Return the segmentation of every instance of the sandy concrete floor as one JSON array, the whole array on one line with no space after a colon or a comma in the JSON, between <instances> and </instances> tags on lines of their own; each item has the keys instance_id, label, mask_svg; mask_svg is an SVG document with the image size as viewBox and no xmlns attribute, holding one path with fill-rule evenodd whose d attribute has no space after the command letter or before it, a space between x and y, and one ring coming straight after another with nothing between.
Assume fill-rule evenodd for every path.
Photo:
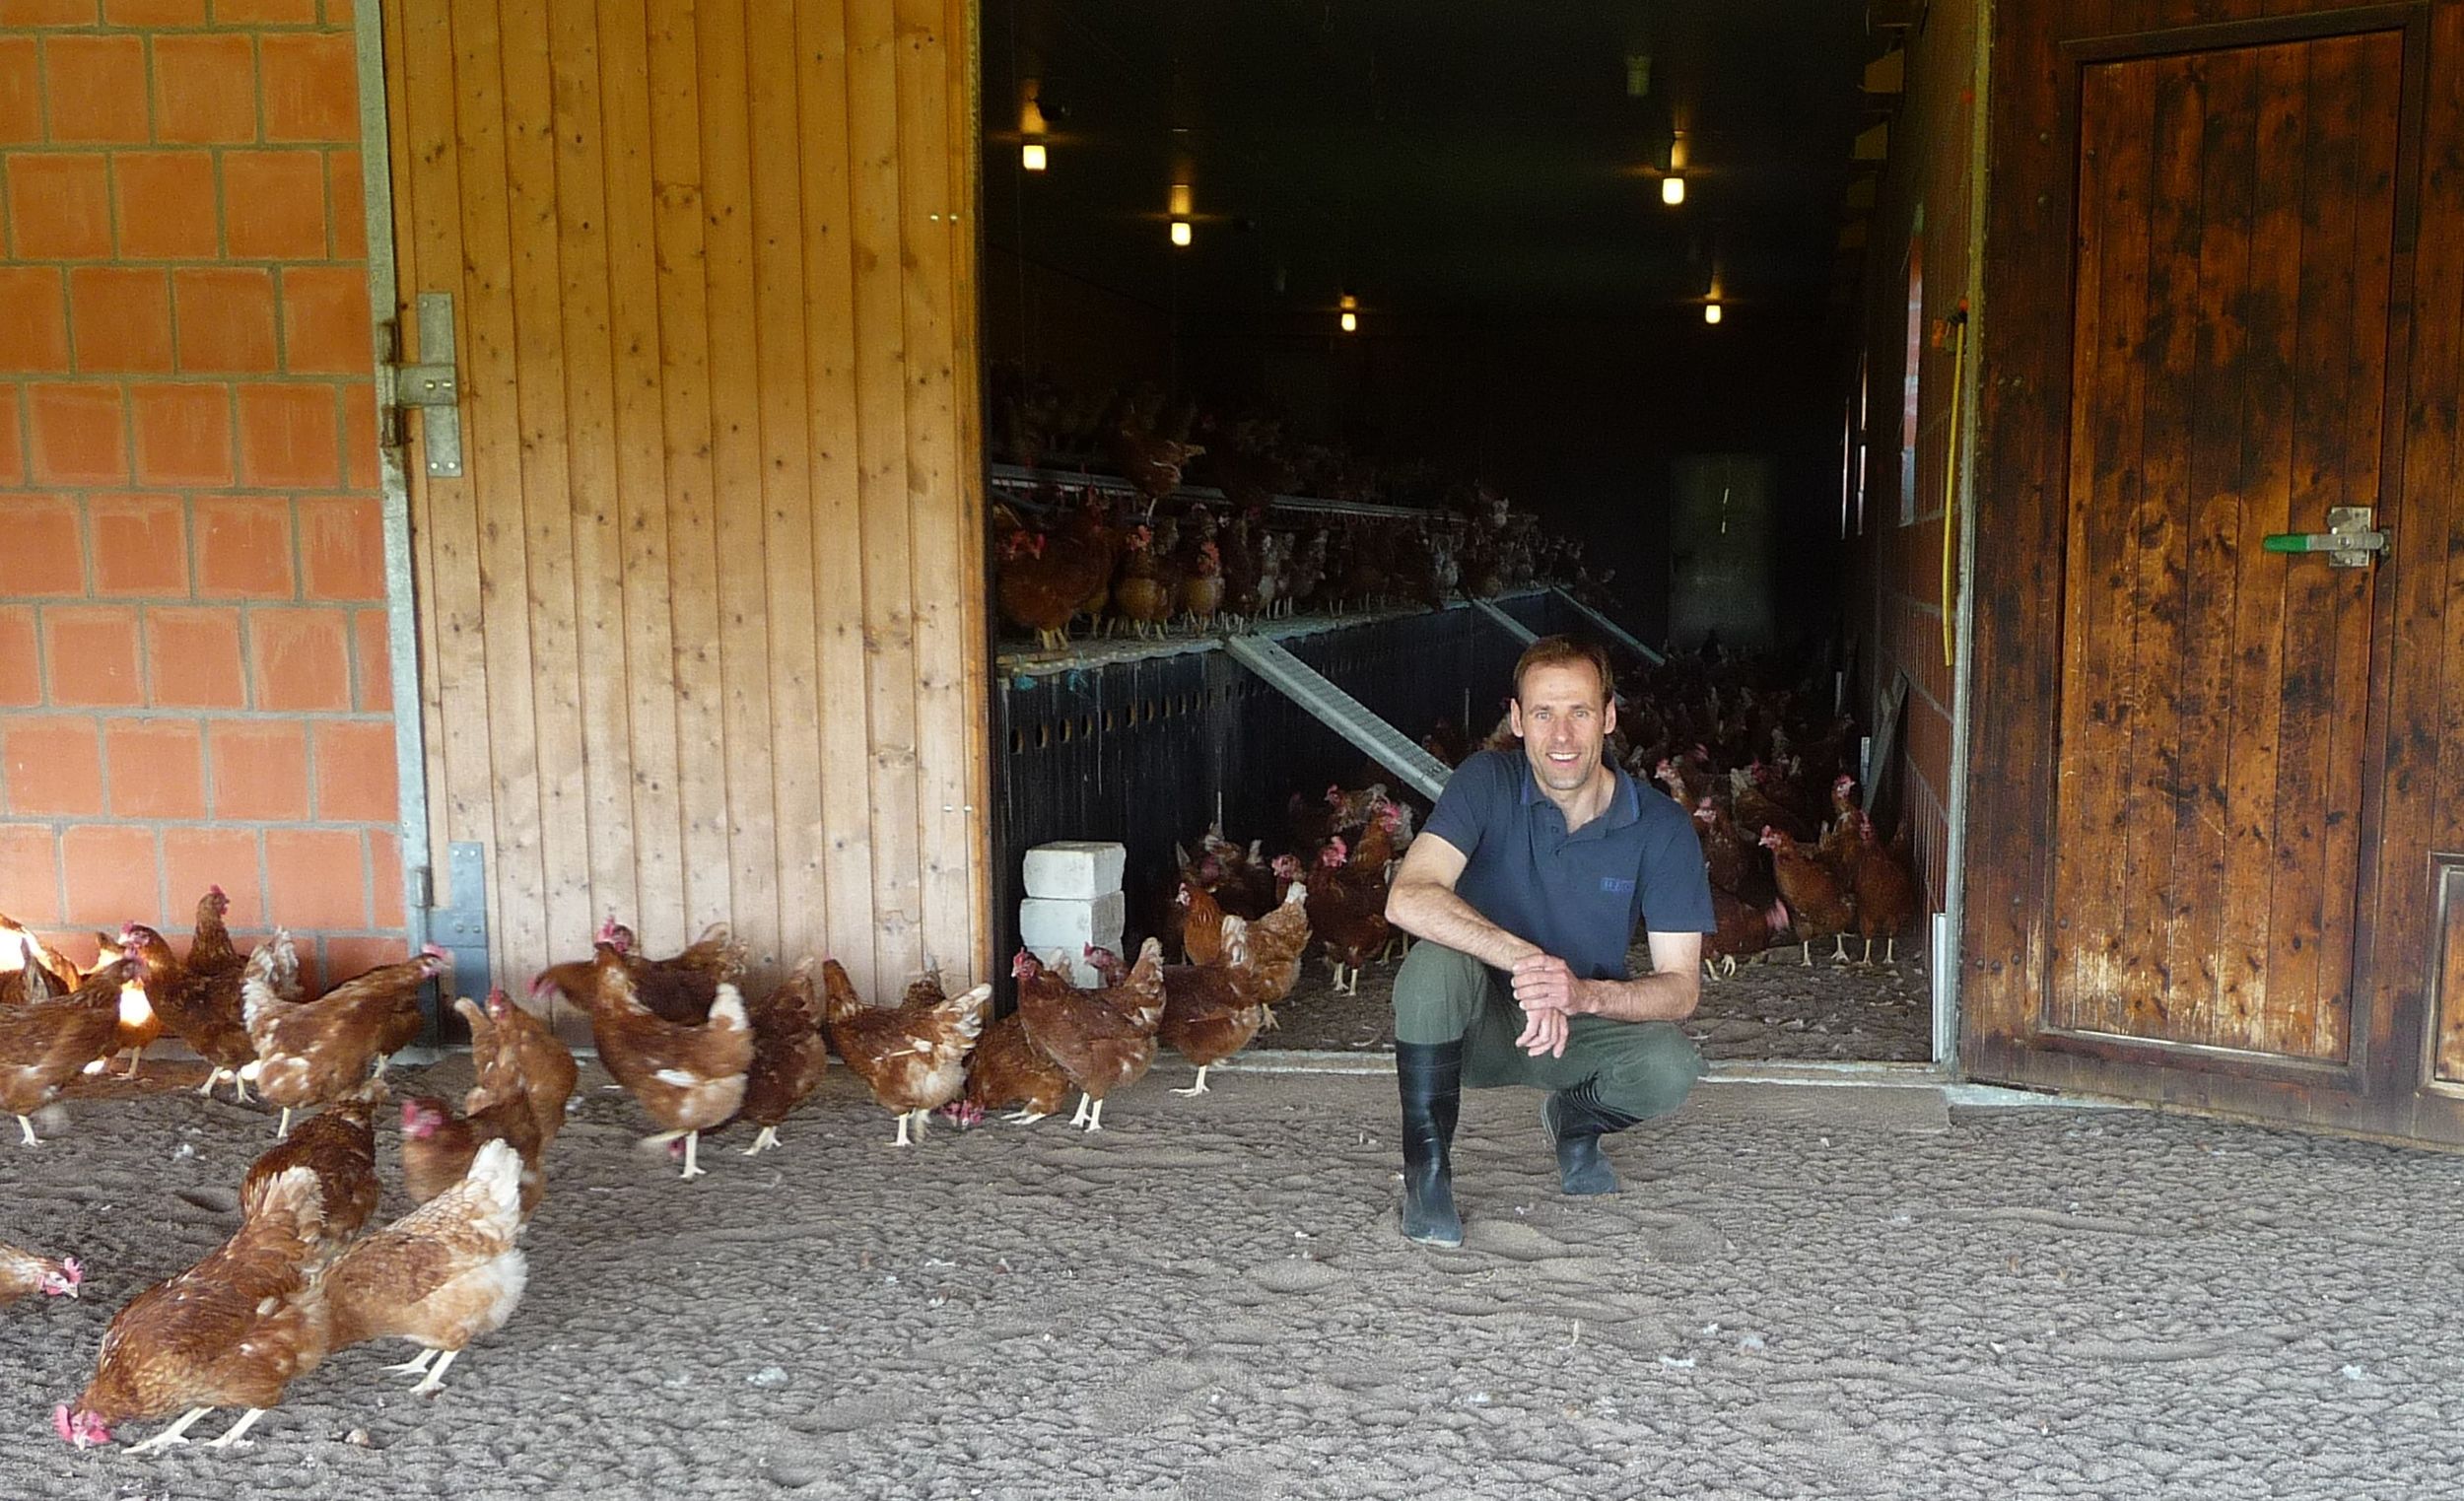
<instances>
[{"instance_id":1,"label":"sandy concrete floor","mask_svg":"<svg viewBox=\"0 0 2464 1501\"><path fill-rule=\"evenodd\" d=\"M49 1434L48 1409L85 1381L110 1312L228 1232L238 1178L272 1135L267 1116L184 1094L70 1100L58 1138L5 1157L0 1238L86 1257L86 1300L23 1302L0 1314L0 1482L10 1498L443 1497L2424 1497L2464 1494L2464 1352L2448 1334L2464 1296L2456 1158L2129 1112L1914 1113L1861 1110L1855 1091L1791 1090L1792 1108L1758 1115L1708 1085L1686 1110L1614 1142L1628 1191L1611 1200L1561 1199L1525 1092L1472 1096L1458 1146L1470 1244L1451 1254L1410 1248L1394 1233L1393 1085L1379 1078L1221 1073L1207 1097L1173 1098L1165 1071L1114 1100L1101 1134L994 1124L894 1150L890 1122L838 1070L774 1154L746 1160L716 1140L694 1185L632 1145L643 1119L590 1073L528 1239L533 1280L511 1325L464 1356L436 1399L406 1397L398 1346L350 1350L305 1378L241 1450L75 1454Z\"/></svg>"}]
</instances>

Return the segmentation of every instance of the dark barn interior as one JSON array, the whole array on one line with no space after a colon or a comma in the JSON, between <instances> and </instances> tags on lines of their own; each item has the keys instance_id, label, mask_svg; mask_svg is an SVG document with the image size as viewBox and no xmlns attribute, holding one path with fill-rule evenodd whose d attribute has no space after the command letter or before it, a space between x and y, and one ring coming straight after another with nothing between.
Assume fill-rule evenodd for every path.
<instances>
[{"instance_id":1,"label":"dark barn interior","mask_svg":"<svg viewBox=\"0 0 2464 1501\"><path fill-rule=\"evenodd\" d=\"M1211 505L1210 526L1273 494L1333 503L1331 515L1267 503L1232 557L1334 522L1338 555L1397 529L1450 538L1404 559L1383 598L1293 605L1320 625L1293 648L1407 739L1490 729L1521 639L1465 604L1495 599L1539 633L1605 634L1547 585L1563 582L1647 648L1616 648L1627 673L1674 649L1692 669L1656 692L1798 691L1802 743L1875 674L1849 618L1842 382L1855 366L1863 260L1850 228L1884 163L1855 160L1858 134L1887 110L1866 75L1896 41L1856 7L1568 5L1535 16L1468 5L1145 10L1073 0L997 0L984 14L985 330L995 502L995 579L1012 525L1053 535L1073 473L1132 474L1145 444L1193 443L1178 478L1110 504L1115 531ZM1002 620L1002 943L1015 942L1020 852L1049 838L1113 838L1129 847L1129 946L1149 930L1171 936L1175 876L1206 828L1311 861L1314 840L1286 836L1286 799L1377 784L1425 812L1429 800L1219 651L1127 659L1099 607L1072 651L1023 652L1022 616ZM1746 1057L1789 1045L1776 1026L1835 1033L1837 1056L1925 1059L1921 975L1882 988L1841 970L1795 1008L1765 994L1739 1001L1769 1025L1732 1046ZM1637 777L1699 737L1717 760L1695 787L1729 803L1728 769L1783 757L1714 712L1627 752ZM1535 569L1484 569L1473 511L1500 498L1561 544ZM1806 826L1829 829L1828 783L1842 769L1865 780L1865 737L1842 734L1840 764L1797 768ZM1267 1035L1307 1045L1383 1035L1376 1017L1352 1014ZM1773 876L1746 829L1754 886ZM1332 1003L1304 980L1295 1012ZM1895 1028L1859 1025L1877 1006L1897 1013Z\"/></svg>"}]
</instances>

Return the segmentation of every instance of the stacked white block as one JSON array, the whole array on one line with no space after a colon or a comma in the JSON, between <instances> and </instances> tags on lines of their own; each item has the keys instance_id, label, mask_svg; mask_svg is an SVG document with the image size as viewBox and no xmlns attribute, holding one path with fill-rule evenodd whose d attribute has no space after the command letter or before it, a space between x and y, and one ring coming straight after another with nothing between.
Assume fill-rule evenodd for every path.
<instances>
[{"instance_id":1,"label":"stacked white block","mask_svg":"<svg viewBox=\"0 0 2464 1501\"><path fill-rule=\"evenodd\" d=\"M1089 945L1121 951L1126 921L1126 899L1121 888L1126 865L1126 847L1112 842L1061 841L1034 847L1025 855L1024 876L1027 895L1020 908L1021 942L1049 967L1068 975L1073 985L1087 989L1102 982L1083 954Z\"/></svg>"}]
</instances>

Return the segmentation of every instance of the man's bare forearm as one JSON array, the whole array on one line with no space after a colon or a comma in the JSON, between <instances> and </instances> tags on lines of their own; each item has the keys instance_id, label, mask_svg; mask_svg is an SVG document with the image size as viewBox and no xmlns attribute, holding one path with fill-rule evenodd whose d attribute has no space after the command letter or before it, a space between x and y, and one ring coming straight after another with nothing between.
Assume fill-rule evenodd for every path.
<instances>
[{"instance_id":1,"label":"man's bare forearm","mask_svg":"<svg viewBox=\"0 0 2464 1501\"><path fill-rule=\"evenodd\" d=\"M1397 884L1390 891L1386 914L1390 922L1416 937L1467 953L1499 970L1510 969L1518 960L1541 952L1537 945L1492 923L1451 889L1431 882Z\"/></svg>"},{"instance_id":2,"label":"man's bare forearm","mask_svg":"<svg viewBox=\"0 0 2464 1501\"><path fill-rule=\"evenodd\" d=\"M1578 1006L1583 1012L1627 1022L1683 1020L1694 1013L1700 994L1699 979L1690 972L1665 972L1625 981L1589 980L1578 983Z\"/></svg>"}]
</instances>

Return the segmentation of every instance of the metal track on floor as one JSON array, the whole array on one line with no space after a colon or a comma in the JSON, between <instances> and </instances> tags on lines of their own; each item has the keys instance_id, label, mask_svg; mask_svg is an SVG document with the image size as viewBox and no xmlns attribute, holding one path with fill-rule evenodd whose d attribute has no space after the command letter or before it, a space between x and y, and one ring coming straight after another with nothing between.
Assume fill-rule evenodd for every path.
<instances>
[{"instance_id":1,"label":"metal track on floor","mask_svg":"<svg viewBox=\"0 0 2464 1501\"><path fill-rule=\"evenodd\" d=\"M1441 794L1452 772L1445 764L1274 641L1253 636L1224 637L1223 647L1230 655L1432 801Z\"/></svg>"}]
</instances>

